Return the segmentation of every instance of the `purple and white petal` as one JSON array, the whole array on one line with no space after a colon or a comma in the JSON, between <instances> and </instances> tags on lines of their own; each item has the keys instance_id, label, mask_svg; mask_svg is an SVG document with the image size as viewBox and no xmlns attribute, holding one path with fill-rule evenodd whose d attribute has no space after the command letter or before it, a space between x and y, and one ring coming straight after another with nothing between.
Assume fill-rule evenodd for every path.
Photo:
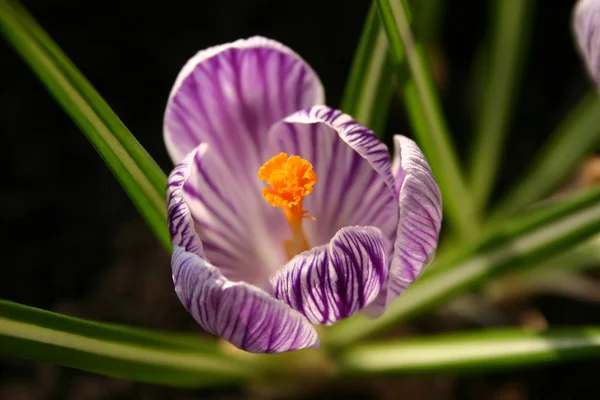
<instances>
[{"instance_id":1,"label":"purple and white petal","mask_svg":"<svg viewBox=\"0 0 600 400\"><path fill-rule=\"evenodd\" d=\"M174 246L172 258L173 279L177 295L187 310L204 329L230 342L238 348L254 353L275 353L312 347L317 349L320 343L315 329L304 316L260 289L243 282L232 282L223 277L219 270L195 253L190 252L179 246Z\"/></svg>"},{"instance_id":2,"label":"purple and white petal","mask_svg":"<svg viewBox=\"0 0 600 400\"><path fill-rule=\"evenodd\" d=\"M353 227L342 228L331 240L329 244L313 248L294 257L271 278L275 296L302 314L312 323L328 325L354 314L375 299L385 284L388 266L386 238L379 229L372 227Z\"/></svg>"},{"instance_id":3,"label":"purple and white petal","mask_svg":"<svg viewBox=\"0 0 600 400\"><path fill-rule=\"evenodd\" d=\"M210 263L218 267L226 278L233 281L244 281L262 287L267 285L271 273L288 260L281 241L290 235L286 219L281 211L268 205L259 193L254 192L233 176L223 165L224 161L206 144L202 144L187 155L185 159L170 174L168 192L168 219L173 244L208 259Z\"/></svg>"},{"instance_id":4,"label":"purple and white petal","mask_svg":"<svg viewBox=\"0 0 600 400\"><path fill-rule=\"evenodd\" d=\"M265 159L282 151L292 155L298 155L312 163L318 179L311 194L305 198L303 206L317 221L304 221L303 227L311 247L327 244L338 230L346 226L376 226L392 244L395 237L399 215L391 168L390 156L387 148L372 132L341 112L324 106L317 106L310 109L295 113L273 126L269 134L270 138L269 153Z\"/></svg>"},{"instance_id":5,"label":"purple and white petal","mask_svg":"<svg viewBox=\"0 0 600 400\"><path fill-rule=\"evenodd\" d=\"M273 123L298 110L324 103L324 92L318 76L304 60L290 49L275 41L261 37L253 37L217 46L201 51L188 61L177 78L169 98L164 119L164 137L169 154L176 165L187 153L202 143L206 143L223 158L225 165L238 175L253 177L264 160L259 159L266 142L266 134Z\"/></svg>"},{"instance_id":6,"label":"purple and white petal","mask_svg":"<svg viewBox=\"0 0 600 400\"><path fill-rule=\"evenodd\" d=\"M599 90L600 88L600 0L579 0L575 7L573 14L573 30L578 50L586 66L588 72L594 81Z\"/></svg>"},{"instance_id":7,"label":"purple and white petal","mask_svg":"<svg viewBox=\"0 0 600 400\"><path fill-rule=\"evenodd\" d=\"M224 262L239 255L221 255L212 248L216 238L209 236L203 244L197 231L199 224L192 215L192 209L197 208L196 212L202 215L204 203L200 200L191 199L185 188L188 182L202 174L198 170L202 168L196 161L198 155L207 154L207 145L201 145L181 162L170 175L168 191L168 216L169 228L174 246L172 258L172 272L176 293L184 306L204 329L225 339L241 349L253 352L278 352L318 346L319 342L315 329L306 318L260 288L244 282L234 282L228 279L214 266L207 260L207 254ZM247 263L242 264L249 272L262 270ZM239 271L235 269L229 273L235 276ZM270 290L270 285L267 281L266 285ZM205 226L200 226L201 233Z\"/></svg>"},{"instance_id":8,"label":"purple and white petal","mask_svg":"<svg viewBox=\"0 0 600 400\"><path fill-rule=\"evenodd\" d=\"M442 222L442 199L439 189L432 172L421 150L413 140L401 135L394 135L395 153L392 169L400 207L400 217L394 251L394 256L389 273L387 291L387 306L396 299L422 272L424 267L431 261L435 254Z\"/></svg>"}]
</instances>

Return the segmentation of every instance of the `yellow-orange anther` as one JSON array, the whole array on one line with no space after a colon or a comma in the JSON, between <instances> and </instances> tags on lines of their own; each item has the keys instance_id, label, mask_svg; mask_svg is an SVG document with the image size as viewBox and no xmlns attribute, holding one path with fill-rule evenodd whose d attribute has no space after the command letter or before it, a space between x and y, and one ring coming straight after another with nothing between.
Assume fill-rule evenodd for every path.
<instances>
[{"instance_id":1,"label":"yellow-orange anther","mask_svg":"<svg viewBox=\"0 0 600 400\"><path fill-rule=\"evenodd\" d=\"M308 243L302 229L302 222L303 218L315 219L307 215L307 211L302 208L303 197L312 192L313 186L317 181L317 177L310 162L296 155L290 156L283 152L268 160L258 171L258 177L272 187L263 189L262 195L269 204L275 207L280 207L288 220L292 234L291 240L285 241L284 246L289 258L303 251L308 250Z\"/></svg>"},{"instance_id":2,"label":"yellow-orange anther","mask_svg":"<svg viewBox=\"0 0 600 400\"><path fill-rule=\"evenodd\" d=\"M317 178L310 162L296 155L290 156L283 152L268 160L258 171L258 178L265 181L272 188L263 188L263 196L270 205L277 207L293 208L298 206L302 202L302 198L312 192L312 186L317 182Z\"/></svg>"}]
</instances>

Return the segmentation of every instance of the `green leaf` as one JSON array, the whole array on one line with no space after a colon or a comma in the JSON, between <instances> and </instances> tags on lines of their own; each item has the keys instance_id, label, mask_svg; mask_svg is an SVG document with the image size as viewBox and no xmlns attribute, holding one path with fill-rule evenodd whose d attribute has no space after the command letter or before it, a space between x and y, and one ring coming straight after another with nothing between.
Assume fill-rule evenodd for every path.
<instances>
[{"instance_id":1,"label":"green leaf","mask_svg":"<svg viewBox=\"0 0 600 400\"><path fill-rule=\"evenodd\" d=\"M595 359L600 357L600 327L584 327L575 329L558 329L540 333L516 329L508 329L444 335L386 342L360 344L340 353L339 358L342 374L356 376L390 374L403 374L485 372L509 368L513 369L543 364L563 362L570 360Z\"/></svg>"},{"instance_id":2,"label":"green leaf","mask_svg":"<svg viewBox=\"0 0 600 400\"><path fill-rule=\"evenodd\" d=\"M214 340L208 341L199 336L157 333L145 330L100 323L73 318L3 300L0 300L0 354L28 358L40 361L48 361L75 368L116 377L167 385L192 387L221 385L236 383L256 377L260 372L242 360L229 358L219 353Z\"/></svg>"},{"instance_id":3,"label":"green leaf","mask_svg":"<svg viewBox=\"0 0 600 400\"><path fill-rule=\"evenodd\" d=\"M504 138L511 119L511 112L515 105L515 101L527 51L532 25L531 19L534 2L518 0L493 0L490 12L492 21L489 47L485 58L486 66L483 70L484 76L476 81L482 85L481 107L477 111L478 118L476 134L473 140L474 145L472 150L470 168L470 185L475 203L479 210L484 210L497 173L502 154Z\"/></svg>"},{"instance_id":4,"label":"green leaf","mask_svg":"<svg viewBox=\"0 0 600 400\"><path fill-rule=\"evenodd\" d=\"M366 20L361 37L354 56L341 105L341 109L346 113L352 116L360 123L368 127L382 137L384 130L394 86L393 77L393 67L388 52L388 46L384 31L381 25L375 2L373 2Z\"/></svg>"},{"instance_id":5,"label":"green leaf","mask_svg":"<svg viewBox=\"0 0 600 400\"><path fill-rule=\"evenodd\" d=\"M415 35L427 46L437 46L442 28L443 17L448 3L444 0L414 0L410 2L414 15L414 19L413 23L415 31Z\"/></svg>"},{"instance_id":6,"label":"green leaf","mask_svg":"<svg viewBox=\"0 0 600 400\"><path fill-rule=\"evenodd\" d=\"M600 298L596 295L598 286L585 278L583 271L600 268L600 236L596 235L590 239L576 246L572 249L535 265L522 269L517 267L514 272L508 274L501 279L493 282L485 288L485 296L496 303L501 302L508 298L542 292L546 293L551 292L589 300L593 298Z\"/></svg>"},{"instance_id":7,"label":"green leaf","mask_svg":"<svg viewBox=\"0 0 600 400\"><path fill-rule=\"evenodd\" d=\"M523 281L537 281L541 279L550 278L554 276L562 276L566 274L571 274L594 268L600 267L600 236L596 235L589 240L579 244L571 250L556 256L546 262L537 265L525 271L517 273L519 279Z\"/></svg>"},{"instance_id":8,"label":"green leaf","mask_svg":"<svg viewBox=\"0 0 600 400\"><path fill-rule=\"evenodd\" d=\"M16 2L0 0L0 31L37 75L57 101L84 133L113 172L137 208L165 248L169 250L171 245L168 230L165 197L167 182L165 175L158 166L95 90L60 49L27 12Z\"/></svg>"},{"instance_id":9,"label":"green leaf","mask_svg":"<svg viewBox=\"0 0 600 400\"><path fill-rule=\"evenodd\" d=\"M460 235L465 238L472 238L478 229L471 198L460 171L456 155L450 141L447 126L442 114L441 108L428 65L424 56L421 44L414 40L409 24L410 19L405 4L383 0L377 0L382 22L387 35L391 53L397 68L401 68L402 62L406 58L410 73L410 78L406 79L403 91L408 113L414 133L426 156L441 190L444 200L445 216Z\"/></svg>"},{"instance_id":10,"label":"green leaf","mask_svg":"<svg viewBox=\"0 0 600 400\"><path fill-rule=\"evenodd\" d=\"M536 155L531 166L515 187L506 196L490 217L493 221L498 221L527 207L549 194L564 180L583 159L587 155L592 153L600 143L600 96L595 92L589 92L569 113L540 151Z\"/></svg>"},{"instance_id":11,"label":"green leaf","mask_svg":"<svg viewBox=\"0 0 600 400\"><path fill-rule=\"evenodd\" d=\"M540 209L524 218L512 221L493 233L484 241L461 254L438 259L435 268L429 267L426 273L419 279L377 319L371 320L357 315L330 328L327 335L328 345L335 347L346 346L353 342L384 331L408 319L435 307L457 295L484 283L497 276L507 273L517 266L522 269L567 250L598 233L600 229L600 187L560 203Z\"/></svg>"}]
</instances>

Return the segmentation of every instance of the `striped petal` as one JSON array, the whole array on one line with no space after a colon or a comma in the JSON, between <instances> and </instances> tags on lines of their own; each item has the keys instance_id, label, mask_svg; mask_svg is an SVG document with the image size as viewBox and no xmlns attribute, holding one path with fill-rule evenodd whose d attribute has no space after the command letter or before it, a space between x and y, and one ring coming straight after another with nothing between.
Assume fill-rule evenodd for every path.
<instances>
[{"instance_id":1,"label":"striped petal","mask_svg":"<svg viewBox=\"0 0 600 400\"><path fill-rule=\"evenodd\" d=\"M357 123L350 117L340 111L323 106L317 106L310 109L298 112L273 126L270 132L270 156L283 152L300 156L312 163L318 179L311 194L305 198L303 206L316 221L304 220L303 227L311 247L325 244L342 228L348 226L373 226L379 228L391 244L394 240L399 216L397 201L394 194L394 182L391 173L391 162L387 147L375 137L371 131Z\"/></svg>"},{"instance_id":2,"label":"striped petal","mask_svg":"<svg viewBox=\"0 0 600 400\"><path fill-rule=\"evenodd\" d=\"M579 0L575 7L573 14L573 30L578 50L586 66L588 72L594 81L598 89L600 89L600 0Z\"/></svg>"},{"instance_id":3,"label":"striped petal","mask_svg":"<svg viewBox=\"0 0 600 400\"><path fill-rule=\"evenodd\" d=\"M400 217L394 249L394 255L389 273L387 291L387 306L393 301L422 273L423 269L433 258L436 250L442 221L442 201L440 191L430 168L423 154L415 142L408 138L401 135L394 135L395 153L392 168L400 209Z\"/></svg>"},{"instance_id":4,"label":"striped petal","mask_svg":"<svg viewBox=\"0 0 600 400\"><path fill-rule=\"evenodd\" d=\"M252 37L200 51L185 65L177 78L169 98L164 119L164 133L166 145L170 155L176 165L185 155L201 143L206 143L224 160L224 164L239 177L253 178L261 164L261 153L265 146L267 132L273 123L296 111L324 102L323 88L318 77L308 64L290 49L275 41L260 37Z\"/></svg>"},{"instance_id":5,"label":"striped petal","mask_svg":"<svg viewBox=\"0 0 600 400\"><path fill-rule=\"evenodd\" d=\"M246 283L228 281L219 270L193 252L186 251L183 247L175 246L172 257L172 265L173 279L177 295L187 310L205 330L221 337L241 349L257 353L275 353L312 347L319 348L319 340L315 329L304 316L260 289Z\"/></svg>"},{"instance_id":6,"label":"striped petal","mask_svg":"<svg viewBox=\"0 0 600 400\"><path fill-rule=\"evenodd\" d=\"M169 178L168 201L169 222L173 244L184 248L188 251L208 259L210 263L218 267L226 278L235 281L243 281L263 287L268 284L269 276L279 267L287 261L281 238L289 235L288 223L280 210L270 207L254 189L236 180L224 166L224 161L206 144L201 144L187 155L185 159L174 169Z\"/></svg>"},{"instance_id":7,"label":"striped petal","mask_svg":"<svg viewBox=\"0 0 600 400\"><path fill-rule=\"evenodd\" d=\"M168 222L174 248L172 258L172 274L177 295L184 306L204 329L229 341L239 348L253 352L278 352L320 346L315 329L306 318L261 288L245 282L235 282L225 276L224 271L239 279L239 271L261 271L252 262L252 257L242 264L245 268L231 270L216 267L209 261L209 257L225 263L243 255L228 253L225 248L221 254L213 249L216 234L226 231L198 233L205 231L204 225L197 223L211 218L201 216L208 211L202 201L195 198L184 188L191 180L196 182L203 174L204 162L211 159L202 155L210 154L206 145L201 145L181 162L170 175L168 191ZM206 190L208 196L219 194L218 190ZM266 281L261 285L271 292L270 282ZM207 170L211 165L207 162ZM208 197L209 202L215 200Z\"/></svg>"},{"instance_id":8,"label":"striped petal","mask_svg":"<svg viewBox=\"0 0 600 400\"><path fill-rule=\"evenodd\" d=\"M273 295L301 313L312 323L328 325L354 314L376 298L386 279L388 262L387 258L386 239L378 228L371 227L347 227L340 230L327 245L317 247L295 256L270 279L275 291Z\"/></svg>"}]
</instances>

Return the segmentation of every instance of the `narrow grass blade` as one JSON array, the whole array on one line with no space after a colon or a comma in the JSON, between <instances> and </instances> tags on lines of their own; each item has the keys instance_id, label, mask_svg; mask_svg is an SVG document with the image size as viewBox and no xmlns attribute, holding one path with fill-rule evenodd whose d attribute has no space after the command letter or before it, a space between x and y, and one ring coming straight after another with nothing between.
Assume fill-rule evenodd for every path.
<instances>
[{"instance_id":1,"label":"narrow grass blade","mask_svg":"<svg viewBox=\"0 0 600 400\"><path fill-rule=\"evenodd\" d=\"M339 358L342 374L353 376L396 374L436 374L443 373L452 374L474 372L486 372L505 369L522 368L572 360L600 359L600 327L584 327L573 329L558 329L540 333L516 329L495 330L443 335L396 341L359 344L341 353Z\"/></svg>"},{"instance_id":2,"label":"narrow grass blade","mask_svg":"<svg viewBox=\"0 0 600 400\"><path fill-rule=\"evenodd\" d=\"M384 0L377 0L382 22L387 35L391 53L398 69L405 57L411 74L404 86L404 97L414 133L427 158L442 192L446 218L463 238L471 238L477 233L477 224L471 198L460 171L456 154L452 148L446 124L444 120L429 68L424 56L421 44L416 42L411 32L409 24L410 20L406 4Z\"/></svg>"},{"instance_id":3,"label":"narrow grass blade","mask_svg":"<svg viewBox=\"0 0 600 400\"><path fill-rule=\"evenodd\" d=\"M413 24L416 36L427 46L435 46L439 40L441 31L443 18L447 4L446 0L414 0L409 3L411 5L414 16Z\"/></svg>"},{"instance_id":4,"label":"narrow grass blade","mask_svg":"<svg viewBox=\"0 0 600 400\"><path fill-rule=\"evenodd\" d=\"M501 159L505 135L510 125L511 117L527 52L532 25L532 13L535 1L509 0L492 0L490 13L491 21L490 43L486 44L488 54L484 59L487 65L483 69L485 76L477 81L483 84L481 106L478 110L477 128L473 140L473 146L470 163L470 185L475 204L480 211L484 209L493 186Z\"/></svg>"},{"instance_id":5,"label":"narrow grass blade","mask_svg":"<svg viewBox=\"0 0 600 400\"><path fill-rule=\"evenodd\" d=\"M552 258L521 270L518 266L515 271L492 283L485 288L485 296L492 301L499 302L512 297L517 297L532 293L557 290L565 294L576 295L588 293L594 297L600 299L600 292L596 289L599 286L585 280L583 272L600 268L600 236L596 235L588 241L578 245L571 250L560 254ZM576 285L570 285L576 281L589 283Z\"/></svg>"},{"instance_id":6,"label":"narrow grass blade","mask_svg":"<svg viewBox=\"0 0 600 400\"><path fill-rule=\"evenodd\" d=\"M573 108L541 150L536 155L531 166L516 186L505 195L503 200L494 211L490 218L496 221L513 214L541 199L555 189L572 172L574 167L588 154L592 153L600 144L600 96L595 92L591 92L585 97Z\"/></svg>"},{"instance_id":7,"label":"narrow grass blade","mask_svg":"<svg viewBox=\"0 0 600 400\"><path fill-rule=\"evenodd\" d=\"M348 114L353 116L357 121L371 129L382 137L384 131L394 86L393 75L393 69L388 50L387 40L378 15L375 1L372 2L359 43L356 50L342 100L341 109Z\"/></svg>"},{"instance_id":8,"label":"narrow grass blade","mask_svg":"<svg viewBox=\"0 0 600 400\"><path fill-rule=\"evenodd\" d=\"M460 255L438 260L437 268L430 268L428 273L419 279L377 319L371 320L361 316L356 316L331 327L328 332L328 345L335 347L345 346L356 341L382 332L408 319L433 308L456 295L489 281L491 278L507 273L515 267L533 266L537 263L569 249L600 232L600 187L565 201L543 209L507 224L479 244Z\"/></svg>"},{"instance_id":9,"label":"narrow grass blade","mask_svg":"<svg viewBox=\"0 0 600 400\"><path fill-rule=\"evenodd\" d=\"M249 367L243 360L228 358L218 352L215 341L211 341L198 337L159 333L115 325L103 324L69 317L6 301L0 299L0 354L28 358L40 361L48 361L75 368L105 375L159 384L191 387L233 384L253 378L259 373L256 368Z\"/></svg>"},{"instance_id":10,"label":"narrow grass blade","mask_svg":"<svg viewBox=\"0 0 600 400\"><path fill-rule=\"evenodd\" d=\"M0 0L0 31L46 86L52 95L88 138L115 175L137 208L165 248L170 250L170 241L166 221L165 193L166 189L166 176L91 85L29 14L16 2Z\"/></svg>"}]
</instances>

